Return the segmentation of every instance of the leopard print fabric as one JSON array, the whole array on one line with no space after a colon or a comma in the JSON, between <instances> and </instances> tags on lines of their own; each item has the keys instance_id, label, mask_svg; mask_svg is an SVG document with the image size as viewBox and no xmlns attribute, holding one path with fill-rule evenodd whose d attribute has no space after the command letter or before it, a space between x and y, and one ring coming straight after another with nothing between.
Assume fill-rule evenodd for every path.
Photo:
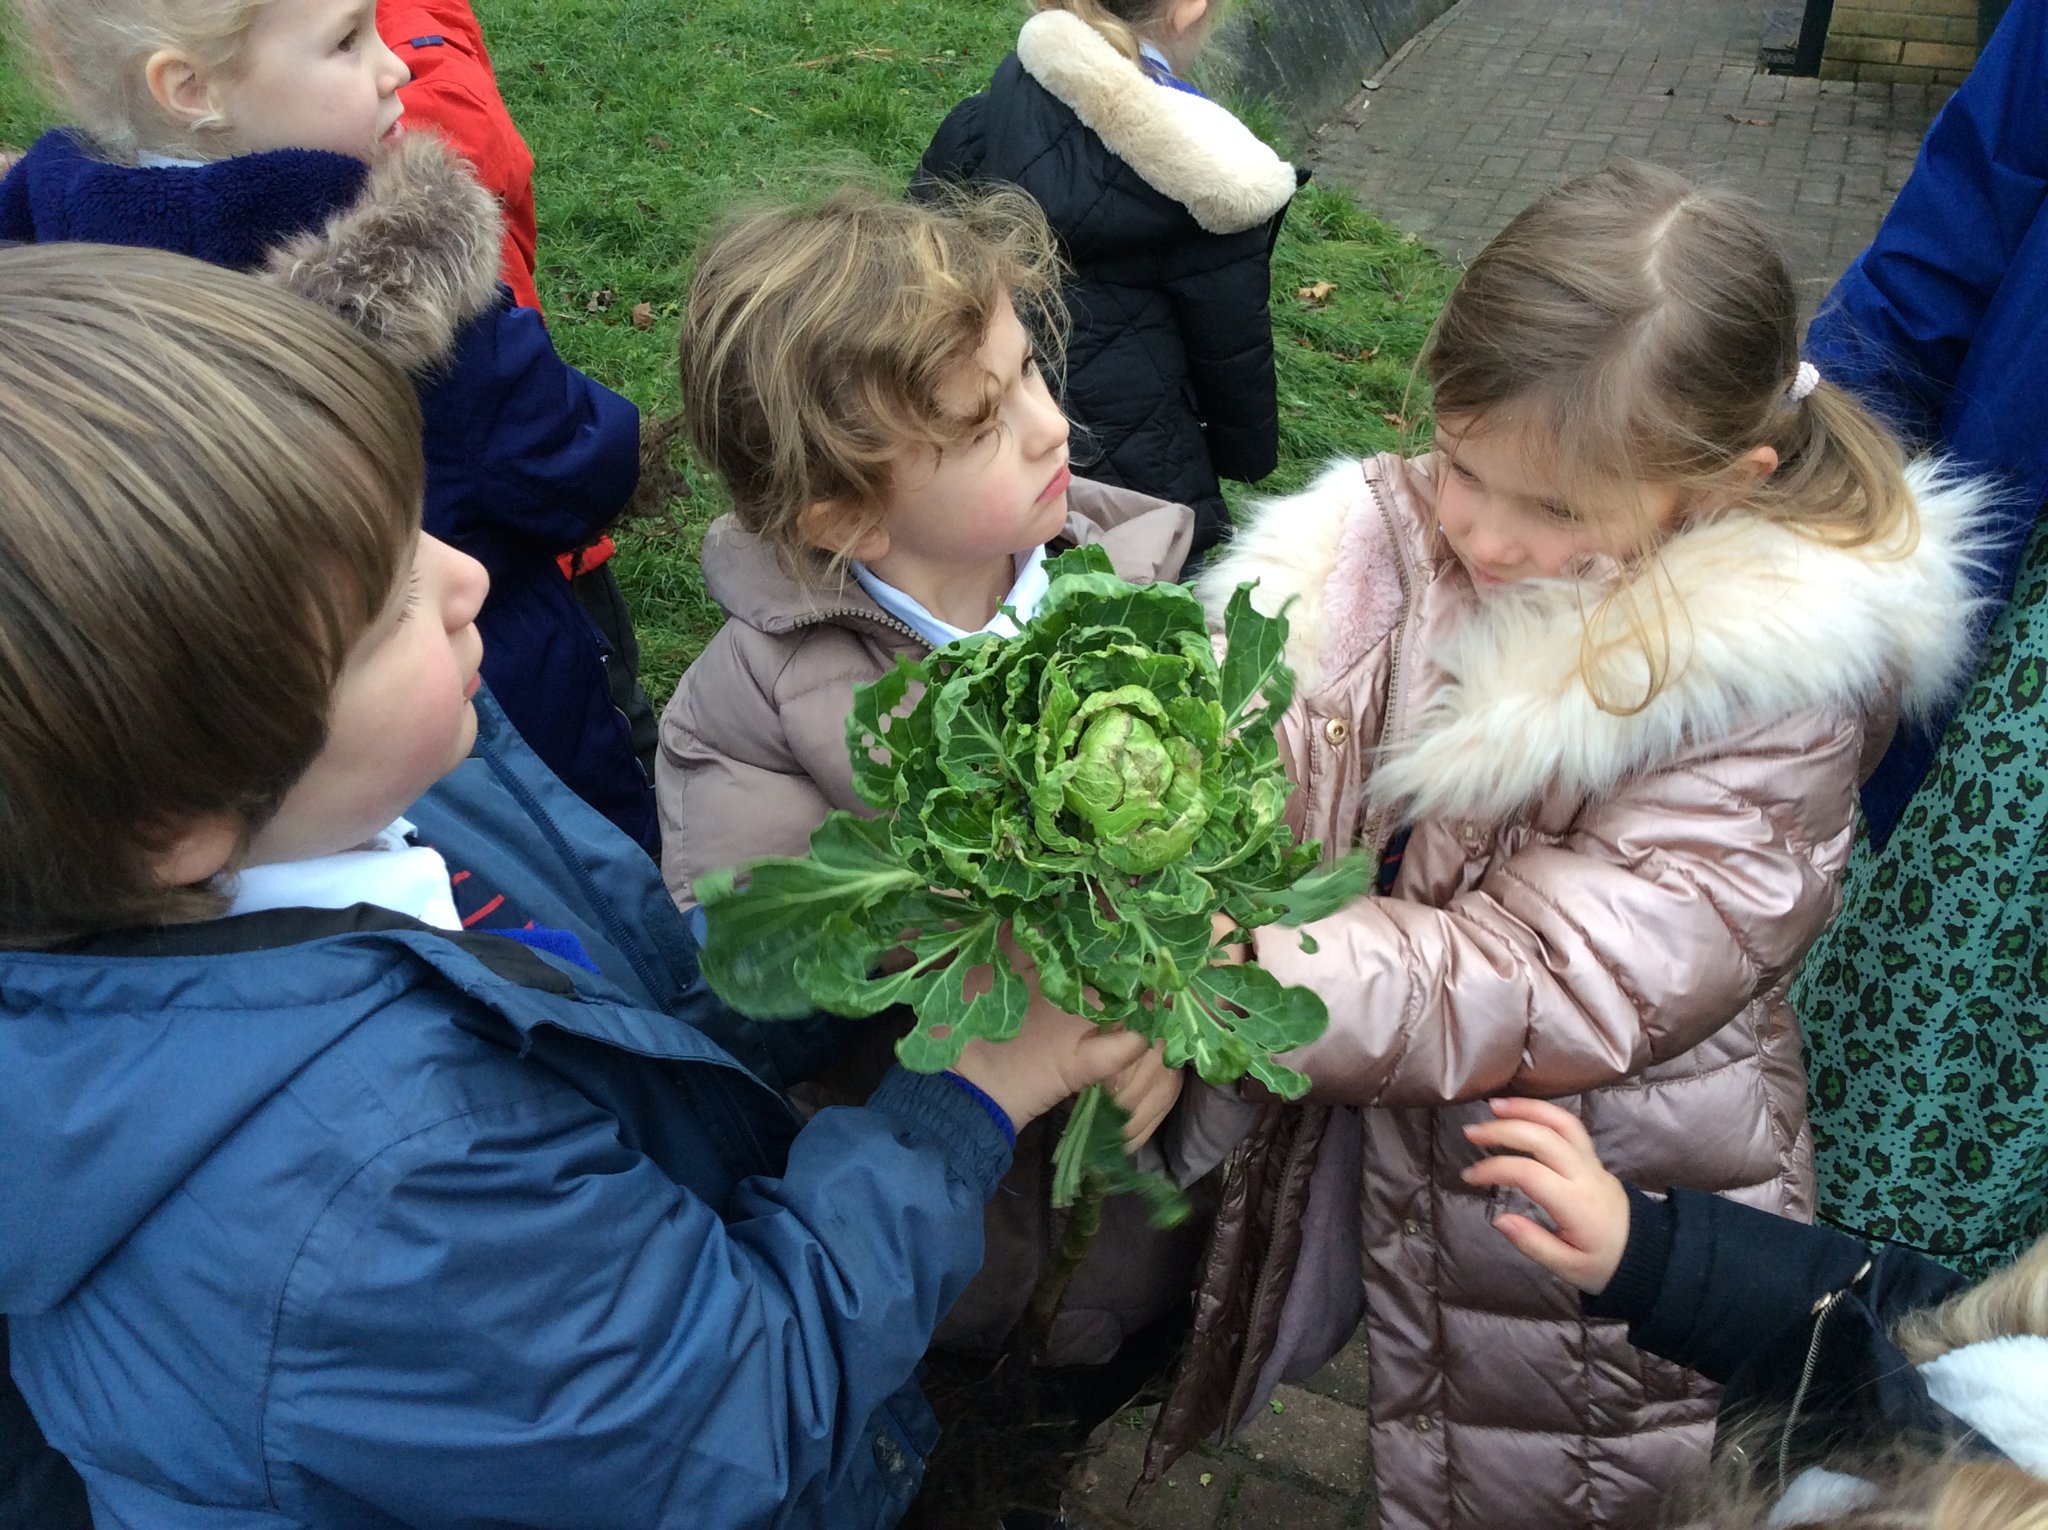
<instances>
[{"instance_id":1,"label":"leopard print fabric","mask_svg":"<svg viewBox=\"0 0 2048 1530\"><path fill-rule=\"evenodd\" d=\"M2048 812L2048 529L2036 527L2012 599L1994 625L1979 672L1897 830L1882 851L1860 841L1846 871L1844 912L1810 955L1791 996L1807 1038L1821 1218L1864 1235L1907 1243L1975 1278L2011 1261L2048 1228Z\"/></svg>"}]
</instances>

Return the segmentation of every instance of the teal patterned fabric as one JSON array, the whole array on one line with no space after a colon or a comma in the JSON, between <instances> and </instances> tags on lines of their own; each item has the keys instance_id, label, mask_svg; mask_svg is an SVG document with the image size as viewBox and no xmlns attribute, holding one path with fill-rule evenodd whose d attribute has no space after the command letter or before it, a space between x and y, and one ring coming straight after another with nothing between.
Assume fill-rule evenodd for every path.
<instances>
[{"instance_id":1,"label":"teal patterned fabric","mask_svg":"<svg viewBox=\"0 0 2048 1530\"><path fill-rule=\"evenodd\" d=\"M1860 841L1848 866L1843 914L1810 955L1791 997L1807 1036L1821 1217L1862 1234L1910 1244L1974 1277L2008 1261L2048 1230L2048 705L2048 530L2037 524L2011 601L1995 624L1978 674L1896 832L1882 851Z\"/></svg>"}]
</instances>

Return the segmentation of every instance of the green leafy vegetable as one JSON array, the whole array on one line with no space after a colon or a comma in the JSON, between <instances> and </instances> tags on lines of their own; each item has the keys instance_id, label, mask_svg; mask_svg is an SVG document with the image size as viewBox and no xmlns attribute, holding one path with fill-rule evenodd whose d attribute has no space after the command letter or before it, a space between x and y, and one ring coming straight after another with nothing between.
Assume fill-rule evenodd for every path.
<instances>
[{"instance_id":1,"label":"green leafy vegetable","mask_svg":"<svg viewBox=\"0 0 2048 1530\"><path fill-rule=\"evenodd\" d=\"M695 886L709 923L702 972L726 1001L757 1018L795 1018L819 1008L857 1018L906 1002L918 1023L898 1047L905 1067L932 1072L952 1066L969 1040L1013 1037L1029 1000L999 941L1005 929L1035 965L1044 994L1061 1008L1165 1042L1165 1060L1220 1086L1250 1074L1284 1097L1299 1097L1308 1081L1271 1058L1318 1037L1328 1020L1320 999L1253 966L1219 965L1213 915L1224 913L1239 931L1318 919L1364 891L1370 870L1357 855L1321 870L1316 845L1295 843L1283 815L1289 791L1272 725L1293 697L1284 619L1260 615L1244 586L1228 602L1220 663L1196 596L1177 584L1136 587L1116 577L1102 548L1070 550L1049 564L1050 588L1038 612L1015 637L969 636L858 690L848 728L856 790L880 817L835 813L812 835L810 855L710 874ZM1116 1189L1142 1189L1169 1211L1158 1181L1136 1174L1121 1151L1122 1112L1097 1088L1080 1096L1055 1156L1055 1203L1067 1204L1085 1173Z\"/></svg>"}]
</instances>

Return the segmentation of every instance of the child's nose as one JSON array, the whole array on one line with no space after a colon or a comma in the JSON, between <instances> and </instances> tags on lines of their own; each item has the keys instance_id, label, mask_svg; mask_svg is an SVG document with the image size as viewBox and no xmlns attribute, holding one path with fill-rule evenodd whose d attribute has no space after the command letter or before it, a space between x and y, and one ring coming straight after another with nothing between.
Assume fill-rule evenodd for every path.
<instances>
[{"instance_id":1,"label":"child's nose","mask_svg":"<svg viewBox=\"0 0 2048 1530\"><path fill-rule=\"evenodd\" d=\"M378 73L380 91L387 95L395 93L412 79L409 67L380 37L377 44L383 54Z\"/></svg>"},{"instance_id":2,"label":"child's nose","mask_svg":"<svg viewBox=\"0 0 2048 1530\"><path fill-rule=\"evenodd\" d=\"M1034 457L1055 450L1066 443L1070 433L1069 420L1049 392L1029 400L1026 422L1026 441Z\"/></svg>"}]
</instances>

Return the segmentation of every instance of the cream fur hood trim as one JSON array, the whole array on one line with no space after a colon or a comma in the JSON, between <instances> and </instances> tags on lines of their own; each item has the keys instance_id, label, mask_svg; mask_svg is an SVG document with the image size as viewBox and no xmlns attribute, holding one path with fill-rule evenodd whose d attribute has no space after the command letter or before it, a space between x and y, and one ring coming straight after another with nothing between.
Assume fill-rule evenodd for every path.
<instances>
[{"instance_id":1,"label":"cream fur hood trim","mask_svg":"<svg viewBox=\"0 0 2048 1530\"><path fill-rule=\"evenodd\" d=\"M496 202L467 166L432 132L416 132L376 158L359 199L318 230L300 235L273 250L263 276L334 313L411 374L427 373L447 357L461 328L495 304L504 223Z\"/></svg>"},{"instance_id":2,"label":"cream fur hood trim","mask_svg":"<svg viewBox=\"0 0 2048 1530\"><path fill-rule=\"evenodd\" d=\"M1671 610L1671 677L1646 709L1625 716L1602 710L1581 672L1588 606L1581 583L1567 579L1532 581L1495 594L1460 623L1429 657L1444 678L1405 739L1396 741L1372 774L1372 796L1417 814L1500 821L1554 788L1591 794L1676 757L1691 740L1721 738L1747 725L1817 708L1868 709L1894 695L1907 713L1924 711L1959 686L1980 612L1967 575L1987 489L1930 460L1907 471L1919 507L1920 535L1903 556L1829 546L1740 513L1689 528L1665 542L1655 572L1633 576L1644 613ZM1332 620L1331 578L1348 552L1375 544L1344 533L1353 515L1380 516L1358 464L1344 464L1294 499L1271 502L1204 585L1212 598L1248 576L1262 579L1262 608L1298 594L1290 651L1306 658L1346 639ZM1599 684L1613 697L1639 695L1645 670L1640 649L1628 641L1628 601L1606 606L1601 630L1620 638L1597 663ZM1381 541L1381 557L1413 556Z\"/></svg>"},{"instance_id":3,"label":"cream fur hood trim","mask_svg":"<svg viewBox=\"0 0 2048 1530\"><path fill-rule=\"evenodd\" d=\"M1298 188L1294 170L1221 105L1183 91L1160 87L1082 19L1068 12L1055 10L1036 13L1023 25L1016 49L1021 66L1152 187L1187 208L1201 227L1213 234L1233 234L1265 222L1286 206Z\"/></svg>"}]
</instances>

